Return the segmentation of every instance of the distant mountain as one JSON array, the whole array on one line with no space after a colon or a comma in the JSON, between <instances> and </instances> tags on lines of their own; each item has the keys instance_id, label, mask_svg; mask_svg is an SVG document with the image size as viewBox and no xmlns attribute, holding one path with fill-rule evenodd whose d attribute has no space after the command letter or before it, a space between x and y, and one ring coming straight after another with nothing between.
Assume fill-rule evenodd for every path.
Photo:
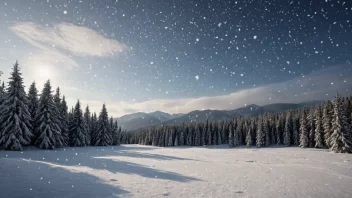
<instances>
[{"instance_id":1,"label":"distant mountain","mask_svg":"<svg viewBox=\"0 0 352 198\"><path fill-rule=\"evenodd\" d=\"M189 113L180 117L165 121L161 124L174 124L183 123L204 121L209 120L209 121L224 120L231 119L234 117L239 116L235 113L237 112L228 111L214 110L205 110L201 111L197 110Z\"/></svg>"},{"instance_id":2,"label":"distant mountain","mask_svg":"<svg viewBox=\"0 0 352 198\"><path fill-rule=\"evenodd\" d=\"M129 131L141 128L155 125L160 124L165 121L183 116L185 114L169 114L164 112L158 111L154 111L156 112L149 113L139 112L122 116L118 118L114 118L116 119L120 127L124 129Z\"/></svg>"},{"instance_id":3,"label":"distant mountain","mask_svg":"<svg viewBox=\"0 0 352 198\"><path fill-rule=\"evenodd\" d=\"M158 111L150 113L144 113L140 112L132 114L126 115L116 119L122 128L129 131L151 126L164 124L162 125L176 124L194 122L207 121L205 120L213 121L233 119L235 117L251 117L261 115L267 112L271 112L271 113L284 111L297 109L299 108L317 106L325 102L323 101L310 101L312 102L298 103L299 104L291 103L278 103L261 106L253 104L233 110L197 110L190 112L186 114L169 114L164 112Z\"/></svg>"}]
</instances>

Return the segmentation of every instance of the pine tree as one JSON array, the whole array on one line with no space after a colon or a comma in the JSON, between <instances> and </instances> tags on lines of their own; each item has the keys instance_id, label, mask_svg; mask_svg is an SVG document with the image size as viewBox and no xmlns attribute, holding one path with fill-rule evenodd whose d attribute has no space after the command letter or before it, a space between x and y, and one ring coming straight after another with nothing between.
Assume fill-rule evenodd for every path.
<instances>
[{"instance_id":1,"label":"pine tree","mask_svg":"<svg viewBox=\"0 0 352 198\"><path fill-rule=\"evenodd\" d=\"M31 121L31 130L34 134L34 131L36 127L36 122L34 118L36 117L39 105L38 95L38 91L36 87L36 83L34 81L30 86L28 94L28 101L29 99L28 107L31 118L33 118ZM35 139L34 135L31 142L34 143Z\"/></svg>"},{"instance_id":2,"label":"pine tree","mask_svg":"<svg viewBox=\"0 0 352 198\"><path fill-rule=\"evenodd\" d=\"M87 105L85 109L85 111L83 117L86 127L87 135L87 140L89 143L88 145L92 144L90 143L91 139L90 132L91 122L90 124L91 120L89 106Z\"/></svg>"},{"instance_id":3,"label":"pine tree","mask_svg":"<svg viewBox=\"0 0 352 198\"><path fill-rule=\"evenodd\" d=\"M302 109L300 124L300 147L305 148L309 146L308 133L306 119L305 111L303 110Z\"/></svg>"},{"instance_id":4,"label":"pine tree","mask_svg":"<svg viewBox=\"0 0 352 198\"><path fill-rule=\"evenodd\" d=\"M60 126L62 137L63 135L64 142L64 146L70 145L69 144L69 129L68 112L68 107L66 101L65 96L63 96L60 107L59 111L61 116L61 126Z\"/></svg>"},{"instance_id":5,"label":"pine tree","mask_svg":"<svg viewBox=\"0 0 352 198\"><path fill-rule=\"evenodd\" d=\"M218 130L217 129L218 132L217 145L221 145L222 143L222 138L223 140L222 136L223 132L222 133L223 129L223 125L220 123L218 123L218 128L217 126ZM198 129L201 130L201 128Z\"/></svg>"},{"instance_id":6,"label":"pine tree","mask_svg":"<svg viewBox=\"0 0 352 198\"><path fill-rule=\"evenodd\" d=\"M104 146L111 145L112 139L109 128L109 122L108 113L105 104L103 104L103 106L99 116L97 132L97 137L95 145L98 146Z\"/></svg>"},{"instance_id":7,"label":"pine tree","mask_svg":"<svg viewBox=\"0 0 352 198\"><path fill-rule=\"evenodd\" d=\"M334 110L332 128L333 132L330 137L330 140L331 150L337 153L348 153L352 152L352 143L351 138L350 134L349 136L347 119L343 108L339 94L337 94L334 101Z\"/></svg>"},{"instance_id":8,"label":"pine tree","mask_svg":"<svg viewBox=\"0 0 352 198\"><path fill-rule=\"evenodd\" d=\"M287 112L285 125L284 136L284 145L286 146L290 146L291 142L291 138L292 124L291 112Z\"/></svg>"},{"instance_id":9,"label":"pine tree","mask_svg":"<svg viewBox=\"0 0 352 198\"><path fill-rule=\"evenodd\" d=\"M317 108L315 112L315 127L316 125L315 132L315 148L323 148L323 128L322 124L321 109L319 108Z\"/></svg>"},{"instance_id":10,"label":"pine tree","mask_svg":"<svg viewBox=\"0 0 352 198\"><path fill-rule=\"evenodd\" d=\"M265 144L263 129L263 119L261 116L258 121L258 124L256 136L256 145L259 149L259 147L263 147Z\"/></svg>"},{"instance_id":11,"label":"pine tree","mask_svg":"<svg viewBox=\"0 0 352 198\"><path fill-rule=\"evenodd\" d=\"M246 136L246 144L249 149L252 145L253 144L252 137L251 132L252 134L251 129L250 127L249 129Z\"/></svg>"},{"instance_id":12,"label":"pine tree","mask_svg":"<svg viewBox=\"0 0 352 198\"><path fill-rule=\"evenodd\" d=\"M199 125L198 122L195 126L195 132L194 136L195 134L194 141L194 145L196 146L200 146L201 144L201 134Z\"/></svg>"},{"instance_id":13,"label":"pine tree","mask_svg":"<svg viewBox=\"0 0 352 198\"><path fill-rule=\"evenodd\" d=\"M59 112L55 104L52 94L51 87L49 79L45 84L39 100L39 105L38 112L36 118L36 134L38 134L38 137L35 142L36 146L42 149L50 149L59 148L64 146L64 139L61 133L60 124L61 125Z\"/></svg>"},{"instance_id":14,"label":"pine tree","mask_svg":"<svg viewBox=\"0 0 352 198\"><path fill-rule=\"evenodd\" d=\"M281 125L280 118L279 116L276 122L276 126L275 129L276 135L277 141L276 139L277 145L281 144L281 134L280 129L281 131Z\"/></svg>"},{"instance_id":15,"label":"pine tree","mask_svg":"<svg viewBox=\"0 0 352 198\"><path fill-rule=\"evenodd\" d=\"M330 138L332 131L332 112L333 110L332 105L330 101L329 101L324 105L323 114L323 122L324 136L324 140L326 147L330 148Z\"/></svg>"},{"instance_id":16,"label":"pine tree","mask_svg":"<svg viewBox=\"0 0 352 198\"><path fill-rule=\"evenodd\" d=\"M30 144L33 134L31 130L31 116L28 107L29 102L24 89L23 81L18 65L17 60L11 74L10 81L7 89L7 93L3 97L3 101L0 107L0 149L11 150L22 150L22 146Z\"/></svg>"},{"instance_id":17,"label":"pine tree","mask_svg":"<svg viewBox=\"0 0 352 198\"><path fill-rule=\"evenodd\" d=\"M309 147L314 147L315 143L314 141L315 127L314 113L314 109L310 109L307 117L308 122L309 134L308 138L309 143Z\"/></svg>"},{"instance_id":18,"label":"pine tree","mask_svg":"<svg viewBox=\"0 0 352 198\"><path fill-rule=\"evenodd\" d=\"M113 127L113 135L112 133L113 141L113 145L118 146L120 145L120 130L121 130L118 126L118 124L116 120L115 121Z\"/></svg>"},{"instance_id":19,"label":"pine tree","mask_svg":"<svg viewBox=\"0 0 352 198\"><path fill-rule=\"evenodd\" d=\"M3 81L2 84L0 86L0 105L3 103L5 95L5 86Z\"/></svg>"},{"instance_id":20,"label":"pine tree","mask_svg":"<svg viewBox=\"0 0 352 198\"><path fill-rule=\"evenodd\" d=\"M229 142L228 143L230 148L234 147L234 134L233 127L230 123L229 130Z\"/></svg>"},{"instance_id":21,"label":"pine tree","mask_svg":"<svg viewBox=\"0 0 352 198\"><path fill-rule=\"evenodd\" d=\"M265 116L263 120L264 124L263 122L263 127L265 138L265 145L266 147L270 146L270 134L269 129L270 131L269 126L269 124L267 118L267 116Z\"/></svg>"},{"instance_id":22,"label":"pine tree","mask_svg":"<svg viewBox=\"0 0 352 198\"><path fill-rule=\"evenodd\" d=\"M95 145L97 137L97 131L98 121L96 113L94 111L94 113L91 117L90 128L89 126L90 131L91 143L90 145Z\"/></svg>"},{"instance_id":23,"label":"pine tree","mask_svg":"<svg viewBox=\"0 0 352 198\"><path fill-rule=\"evenodd\" d=\"M64 140L63 142L64 146L68 145L68 133L67 114L67 105L65 100L64 103L61 99L61 97L60 88L58 87L54 96L53 97L54 103L56 108L57 108L59 124L60 129Z\"/></svg>"},{"instance_id":24,"label":"pine tree","mask_svg":"<svg viewBox=\"0 0 352 198\"><path fill-rule=\"evenodd\" d=\"M212 141L212 131L213 131L212 127L212 123L210 121L207 131L207 145L211 145Z\"/></svg>"},{"instance_id":25,"label":"pine tree","mask_svg":"<svg viewBox=\"0 0 352 198\"><path fill-rule=\"evenodd\" d=\"M80 101L78 100L73 110L71 119L72 119L69 126L69 145L75 147L81 147L88 146L89 144L89 142L87 140L87 135L88 133L85 122L84 123L83 114L81 108Z\"/></svg>"},{"instance_id":26,"label":"pine tree","mask_svg":"<svg viewBox=\"0 0 352 198\"><path fill-rule=\"evenodd\" d=\"M299 146L299 118L296 114L293 119L293 143L295 146Z\"/></svg>"}]
</instances>

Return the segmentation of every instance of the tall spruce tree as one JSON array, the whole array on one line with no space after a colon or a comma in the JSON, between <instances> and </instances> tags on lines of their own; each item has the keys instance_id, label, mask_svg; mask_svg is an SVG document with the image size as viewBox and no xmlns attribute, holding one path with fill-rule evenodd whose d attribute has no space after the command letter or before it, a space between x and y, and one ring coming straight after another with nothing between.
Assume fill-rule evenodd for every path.
<instances>
[{"instance_id":1,"label":"tall spruce tree","mask_svg":"<svg viewBox=\"0 0 352 198\"><path fill-rule=\"evenodd\" d=\"M91 137L90 129L91 125L91 120L90 116L91 116L88 104L85 109L84 115L83 116L86 127L87 135L87 141L90 143L87 145L90 145Z\"/></svg>"},{"instance_id":2,"label":"tall spruce tree","mask_svg":"<svg viewBox=\"0 0 352 198\"><path fill-rule=\"evenodd\" d=\"M0 105L3 103L5 95L5 86L3 81L2 84L0 86Z\"/></svg>"},{"instance_id":3,"label":"tall spruce tree","mask_svg":"<svg viewBox=\"0 0 352 198\"><path fill-rule=\"evenodd\" d=\"M68 111L68 107L66 101L65 96L63 96L60 107L59 111L61 116L61 124L60 129L61 127L61 133L64 139L64 144L65 146L69 145L69 124Z\"/></svg>"},{"instance_id":4,"label":"tall spruce tree","mask_svg":"<svg viewBox=\"0 0 352 198\"><path fill-rule=\"evenodd\" d=\"M265 142L263 128L263 119L261 116L258 120L258 125L256 135L256 145L258 148L261 147L265 146Z\"/></svg>"},{"instance_id":5,"label":"tall spruce tree","mask_svg":"<svg viewBox=\"0 0 352 198\"><path fill-rule=\"evenodd\" d=\"M332 131L332 119L333 107L331 102L329 101L324 105L323 114L323 118L322 116L323 121L324 137L324 141L327 148L330 148L330 138Z\"/></svg>"},{"instance_id":6,"label":"tall spruce tree","mask_svg":"<svg viewBox=\"0 0 352 198\"><path fill-rule=\"evenodd\" d=\"M323 129L322 122L321 109L319 108L317 108L315 112L315 143L315 148L322 148L324 147L323 140Z\"/></svg>"},{"instance_id":7,"label":"tall spruce tree","mask_svg":"<svg viewBox=\"0 0 352 198\"><path fill-rule=\"evenodd\" d=\"M30 144L33 136L31 129L31 116L28 107L29 102L24 89L23 80L19 68L17 60L13 68L7 90L7 93L3 97L3 101L0 107L0 149L11 150L22 150L22 146Z\"/></svg>"},{"instance_id":8,"label":"tall spruce tree","mask_svg":"<svg viewBox=\"0 0 352 198\"><path fill-rule=\"evenodd\" d=\"M71 118L72 119L69 126L69 145L75 147L80 147L89 146L90 142L88 140L88 133L86 125L84 121L83 114L81 108L80 101L78 100L74 108L72 113Z\"/></svg>"},{"instance_id":9,"label":"tall spruce tree","mask_svg":"<svg viewBox=\"0 0 352 198\"><path fill-rule=\"evenodd\" d=\"M94 112L91 117L90 128L88 129L90 129L91 145L95 145L97 137L98 120L96 113Z\"/></svg>"},{"instance_id":10,"label":"tall spruce tree","mask_svg":"<svg viewBox=\"0 0 352 198\"><path fill-rule=\"evenodd\" d=\"M291 142L291 137L292 125L292 121L291 112L287 112L285 125L284 136L284 145L286 146L290 146Z\"/></svg>"},{"instance_id":11,"label":"tall spruce tree","mask_svg":"<svg viewBox=\"0 0 352 198\"><path fill-rule=\"evenodd\" d=\"M40 96L38 112L36 116L36 127L35 132L38 136L35 142L36 146L42 149L50 149L59 148L64 146L64 139L61 133L60 125L61 125L59 112L55 104L52 94L51 86L49 79L44 85L44 87Z\"/></svg>"},{"instance_id":12,"label":"tall spruce tree","mask_svg":"<svg viewBox=\"0 0 352 198\"><path fill-rule=\"evenodd\" d=\"M330 137L330 142L331 150L337 153L348 153L352 152L352 145L351 136L349 135L347 119L341 102L341 98L337 92L333 105L334 105L334 110L332 126L332 131L333 131Z\"/></svg>"},{"instance_id":13,"label":"tall spruce tree","mask_svg":"<svg viewBox=\"0 0 352 198\"><path fill-rule=\"evenodd\" d=\"M229 141L228 143L230 148L234 147L234 132L232 124L230 124L229 129L229 139L228 137Z\"/></svg>"},{"instance_id":14,"label":"tall spruce tree","mask_svg":"<svg viewBox=\"0 0 352 198\"><path fill-rule=\"evenodd\" d=\"M309 147L314 147L315 143L314 139L315 131L315 121L314 114L315 110L312 108L313 109L309 109L307 118L309 131L308 139L309 143Z\"/></svg>"},{"instance_id":15,"label":"tall spruce tree","mask_svg":"<svg viewBox=\"0 0 352 198\"><path fill-rule=\"evenodd\" d=\"M267 118L269 117L265 116L263 120L263 130L265 137L265 145L266 147L270 146L270 134L269 123Z\"/></svg>"},{"instance_id":16,"label":"tall spruce tree","mask_svg":"<svg viewBox=\"0 0 352 198\"><path fill-rule=\"evenodd\" d=\"M99 116L98 123L96 141L95 146L104 146L111 145L112 141L112 136L109 129L109 118L105 103L103 106Z\"/></svg>"},{"instance_id":17,"label":"tall spruce tree","mask_svg":"<svg viewBox=\"0 0 352 198\"><path fill-rule=\"evenodd\" d=\"M309 146L308 134L307 125L306 115L304 110L301 111L300 129L300 147L305 148Z\"/></svg>"},{"instance_id":18,"label":"tall spruce tree","mask_svg":"<svg viewBox=\"0 0 352 198\"><path fill-rule=\"evenodd\" d=\"M36 126L36 122L35 117L36 117L39 105L38 95L38 91L36 87L36 83L34 81L30 86L28 94L28 102L29 100L28 106L29 112L31 116L32 120L31 121L31 130L33 133L34 135L35 131L34 133ZM33 136L32 141L33 145L36 138L35 137L35 136Z\"/></svg>"},{"instance_id":19,"label":"tall spruce tree","mask_svg":"<svg viewBox=\"0 0 352 198\"><path fill-rule=\"evenodd\" d=\"M299 118L297 114L299 114L298 110L297 112L296 110L296 114L293 118L293 123L292 121L293 127L292 125L293 129L293 133L292 135L293 141L293 145L298 146L299 146Z\"/></svg>"},{"instance_id":20,"label":"tall spruce tree","mask_svg":"<svg viewBox=\"0 0 352 198\"><path fill-rule=\"evenodd\" d=\"M251 147L253 143L252 138L251 132L252 134L251 129L252 128L249 128L247 133L246 136L246 145L249 149Z\"/></svg>"}]
</instances>

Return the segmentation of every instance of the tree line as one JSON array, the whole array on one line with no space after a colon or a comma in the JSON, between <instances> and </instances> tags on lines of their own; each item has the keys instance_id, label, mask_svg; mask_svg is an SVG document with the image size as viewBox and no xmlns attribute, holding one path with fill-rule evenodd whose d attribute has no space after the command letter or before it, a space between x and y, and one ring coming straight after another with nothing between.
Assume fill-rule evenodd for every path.
<instances>
[{"instance_id":1,"label":"tree line","mask_svg":"<svg viewBox=\"0 0 352 198\"><path fill-rule=\"evenodd\" d=\"M276 113L266 113L260 116L247 118L239 117L226 121L203 122L191 123L169 126L160 126L128 133L123 136L122 143L127 144L135 144L150 145L162 147L179 146L198 146L228 144L230 148L245 145L248 147L267 147L271 145L298 146L305 148L328 148L337 153L352 153L352 97L345 97L341 98L337 92L335 99L318 106Z\"/></svg>"},{"instance_id":2,"label":"tree line","mask_svg":"<svg viewBox=\"0 0 352 198\"><path fill-rule=\"evenodd\" d=\"M11 150L22 150L24 146L33 145L42 149L53 149L68 146L76 147L93 146L97 146L120 145L120 141L123 132L114 119L109 117L104 103L98 118L96 113L90 113L88 105L83 113L79 99L76 105L69 110L64 96L61 97L60 89L58 87L54 95L49 80L45 83L41 94L38 93L35 82L30 85L28 94L25 92L22 75L17 61L15 62L7 88L3 82L0 87L0 149Z\"/></svg>"}]
</instances>

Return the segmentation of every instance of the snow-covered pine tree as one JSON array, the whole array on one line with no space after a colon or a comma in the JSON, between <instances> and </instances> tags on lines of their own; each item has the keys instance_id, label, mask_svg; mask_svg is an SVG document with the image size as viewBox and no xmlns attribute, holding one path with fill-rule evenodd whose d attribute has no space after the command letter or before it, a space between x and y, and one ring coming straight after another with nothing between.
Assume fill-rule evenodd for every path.
<instances>
[{"instance_id":1,"label":"snow-covered pine tree","mask_svg":"<svg viewBox=\"0 0 352 198\"><path fill-rule=\"evenodd\" d=\"M322 117L324 133L324 142L326 147L329 148L330 148L330 137L332 133L332 119L333 107L331 102L329 101L324 105L323 110L323 117Z\"/></svg>"},{"instance_id":2,"label":"snow-covered pine tree","mask_svg":"<svg viewBox=\"0 0 352 198\"><path fill-rule=\"evenodd\" d=\"M259 149L259 147L263 147L265 144L264 136L263 127L263 118L261 117L259 117L258 121L258 125L256 135L256 145Z\"/></svg>"},{"instance_id":3,"label":"snow-covered pine tree","mask_svg":"<svg viewBox=\"0 0 352 198\"><path fill-rule=\"evenodd\" d=\"M30 123L31 123L31 130L33 133L32 143L33 145L35 141L37 136L35 134L36 122L35 118L38 110L39 104L38 95L38 91L36 87L36 83L34 81L30 86L28 94L28 102L29 100L28 106L29 112L31 116L32 119Z\"/></svg>"},{"instance_id":4,"label":"snow-covered pine tree","mask_svg":"<svg viewBox=\"0 0 352 198\"><path fill-rule=\"evenodd\" d=\"M88 133L89 143L90 144L91 139L90 134L91 129L90 131L91 124L90 121L91 123L91 117L90 117L91 115L88 104L85 109L85 111L83 115L84 121L86 125L86 128L88 129L86 129Z\"/></svg>"},{"instance_id":5,"label":"snow-covered pine tree","mask_svg":"<svg viewBox=\"0 0 352 198\"><path fill-rule=\"evenodd\" d=\"M174 146L179 146L179 136L178 138L179 133L176 133L175 139Z\"/></svg>"},{"instance_id":6,"label":"snow-covered pine tree","mask_svg":"<svg viewBox=\"0 0 352 198\"><path fill-rule=\"evenodd\" d=\"M229 139L228 137L229 141L228 143L230 148L234 147L234 132L232 124L230 124L229 127Z\"/></svg>"},{"instance_id":7,"label":"snow-covered pine tree","mask_svg":"<svg viewBox=\"0 0 352 198\"><path fill-rule=\"evenodd\" d=\"M285 127L284 134L284 145L286 146L290 146L291 142L292 125L292 121L291 112L289 112L291 111L287 112L286 117Z\"/></svg>"},{"instance_id":8,"label":"snow-covered pine tree","mask_svg":"<svg viewBox=\"0 0 352 198\"><path fill-rule=\"evenodd\" d=\"M237 118L236 124L237 122L236 128L234 124L233 131L233 143L234 147L240 146L239 145L239 134L238 127L240 124L239 120Z\"/></svg>"},{"instance_id":9,"label":"snow-covered pine tree","mask_svg":"<svg viewBox=\"0 0 352 198\"><path fill-rule=\"evenodd\" d=\"M300 129L300 147L305 148L309 146L308 132L307 128L307 124L306 115L304 110L301 111Z\"/></svg>"},{"instance_id":10,"label":"snow-covered pine tree","mask_svg":"<svg viewBox=\"0 0 352 198\"><path fill-rule=\"evenodd\" d=\"M296 111L293 118L293 124L292 122L293 126L292 125L293 129L293 135L292 133L293 137L292 135L293 140L293 143L295 146L299 146L299 118L297 114L298 114L300 113Z\"/></svg>"},{"instance_id":11,"label":"snow-covered pine tree","mask_svg":"<svg viewBox=\"0 0 352 198\"><path fill-rule=\"evenodd\" d=\"M265 145L266 147L270 146L270 136L268 116L266 115L263 119L263 130L265 137Z\"/></svg>"},{"instance_id":12,"label":"snow-covered pine tree","mask_svg":"<svg viewBox=\"0 0 352 198\"><path fill-rule=\"evenodd\" d=\"M269 130L270 128L270 134L271 144L275 145L276 143L277 138L276 140L275 127L275 120L272 115L271 117L270 115L269 122L269 126L270 124Z\"/></svg>"},{"instance_id":13,"label":"snow-covered pine tree","mask_svg":"<svg viewBox=\"0 0 352 198\"><path fill-rule=\"evenodd\" d=\"M322 148L324 147L323 140L323 129L322 122L321 109L319 108L318 107L315 111L315 142L315 148Z\"/></svg>"},{"instance_id":14,"label":"snow-covered pine tree","mask_svg":"<svg viewBox=\"0 0 352 198\"><path fill-rule=\"evenodd\" d=\"M0 86L0 106L2 104L5 96L5 85L3 81L2 84Z\"/></svg>"},{"instance_id":15,"label":"snow-covered pine tree","mask_svg":"<svg viewBox=\"0 0 352 198\"><path fill-rule=\"evenodd\" d=\"M68 127L67 114L67 110L68 108L64 96L62 101L61 98L60 88L58 87L54 96L53 97L54 103L56 107L58 112L59 126L64 140L63 142L64 146L68 145L69 138L68 137Z\"/></svg>"},{"instance_id":16,"label":"snow-covered pine tree","mask_svg":"<svg viewBox=\"0 0 352 198\"><path fill-rule=\"evenodd\" d=\"M185 144L185 140L184 142L185 138L185 132L184 134L185 125L183 124L180 128L179 134L180 132L179 142L179 146L184 146Z\"/></svg>"},{"instance_id":17,"label":"snow-covered pine tree","mask_svg":"<svg viewBox=\"0 0 352 198\"><path fill-rule=\"evenodd\" d=\"M252 135L251 128L249 128L246 136L246 145L249 149L251 147L253 143L252 138L252 137L251 133Z\"/></svg>"},{"instance_id":18,"label":"snow-covered pine tree","mask_svg":"<svg viewBox=\"0 0 352 198\"><path fill-rule=\"evenodd\" d=\"M68 112L68 108L65 97L64 95L61 102L61 105L59 110L62 120L61 119L61 124L60 129L61 127L61 133L64 139L64 146L67 146L69 143L69 129Z\"/></svg>"},{"instance_id":19,"label":"snow-covered pine tree","mask_svg":"<svg viewBox=\"0 0 352 198\"><path fill-rule=\"evenodd\" d=\"M28 107L29 102L25 92L23 83L23 79L20 72L19 66L17 60L11 74L10 80L7 89L7 93L2 97L3 101L0 107L0 149L11 150L22 150L22 146L30 144L33 136L31 129L31 121L32 119Z\"/></svg>"},{"instance_id":20,"label":"snow-covered pine tree","mask_svg":"<svg viewBox=\"0 0 352 198\"><path fill-rule=\"evenodd\" d=\"M103 106L99 116L97 132L97 137L95 145L98 146L104 146L111 145L112 141L112 139L109 128L109 119L107 110L105 104L103 104Z\"/></svg>"},{"instance_id":21,"label":"snow-covered pine tree","mask_svg":"<svg viewBox=\"0 0 352 198\"><path fill-rule=\"evenodd\" d=\"M113 132L113 145L118 146L120 145L121 128L118 127L118 122L115 120L113 128L114 129Z\"/></svg>"},{"instance_id":22,"label":"snow-covered pine tree","mask_svg":"<svg viewBox=\"0 0 352 198\"><path fill-rule=\"evenodd\" d=\"M98 121L96 113L94 112L91 117L90 127L90 131L91 143L90 145L95 145L97 137L97 131Z\"/></svg>"},{"instance_id":23,"label":"snow-covered pine tree","mask_svg":"<svg viewBox=\"0 0 352 198\"><path fill-rule=\"evenodd\" d=\"M223 132L222 133L223 129L223 124L219 122L217 125L218 125L217 129L218 128L217 132L218 131L217 145L221 145L222 143L223 136L222 138ZM198 129L201 130L201 128Z\"/></svg>"},{"instance_id":24,"label":"snow-covered pine tree","mask_svg":"<svg viewBox=\"0 0 352 198\"><path fill-rule=\"evenodd\" d=\"M154 130L152 142L152 146L157 146L158 144L159 134L157 128L152 129Z\"/></svg>"},{"instance_id":25,"label":"snow-covered pine tree","mask_svg":"<svg viewBox=\"0 0 352 198\"><path fill-rule=\"evenodd\" d=\"M240 117L237 122L236 132L237 136L237 145L234 146L244 145L243 144L243 121Z\"/></svg>"},{"instance_id":26,"label":"snow-covered pine tree","mask_svg":"<svg viewBox=\"0 0 352 198\"><path fill-rule=\"evenodd\" d=\"M60 123L60 115L53 98L51 87L49 79L44 85L44 87L40 96L39 102L39 106L38 111L36 117L36 127L35 132L38 136L35 142L36 146L42 149L50 149L59 148L64 146L64 139L61 133Z\"/></svg>"},{"instance_id":27,"label":"snow-covered pine tree","mask_svg":"<svg viewBox=\"0 0 352 198\"><path fill-rule=\"evenodd\" d=\"M75 147L80 147L89 146L89 142L87 140L87 134L88 134L85 122L84 123L83 114L81 108L80 101L78 100L76 104L72 113L72 121L70 122L69 129L69 145Z\"/></svg>"},{"instance_id":28,"label":"snow-covered pine tree","mask_svg":"<svg viewBox=\"0 0 352 198\"><path fill-rule=\"evenodd\" d=\"M187 136L187 145L189 146L193 146L193 127L192 126L188 126L187 129L187 133L188 131Z\"/></svg>"},{"instance_id":29,"label":"snow-covered pine tree","mask_svg":"<svg viewBox=\"0 0 352 198\"><path fill-rule=\"evenodd\" d=\"M213 133L212 138L212 145L216 145L217 143L218 136L217 138L218 131L218 127L216 122L214 122L213 125L213 130L212 135Z\"/></svg>"},{"instance_id":30,"label":"snow-covered pine tree","mask_svg":"<svg viewBox=\"0 0 352 198\"><path fill-rule=\"evenodd\" d=\"M168 141L168 145L166 146L171 147L175 145L173 145L174 143L173 135L174 136L173 130L170 129L168 130L169 134Z\"/></svg>"},{"instance_id":31,"label":"snow-covered pine tree","mask_svg":"<svg viewBox=\"0 0 352 198\"><path fill-rule=\"evenodd\" d=\"M206 145L206 137L207 133L208 119L205 124L204 122L204 126L202 130L201 137L201 144L202 146Z\"/></svg>"},{"instance_id":32,"label":"snow-covered pine tree","mask_svg":"<svg viewBox=\"0 0 352 198\"><path fill-rule=\"evenodd\" d=\"M351 153L352 151L352 143L351 138L350 134L349 136L347 119L341 101L339 94L337 93L333 104L334 108L333 120L332 125L332 129L333 131L330 137L330 140L331 150L337 153Z\"/></svg>"},{"instance_id":33,"label":"snow-covered pine tree","mask_svg":"<svg viewBox=\"0 0 352 198\"><path fill-rule=\"evenodd\" d=\"M207 138L206 136L207 140L207 145L211 145L212 141L212 130L213 132L212 126L212 122L209 122L209 125L207 129Z\"/></svg>"},{"instance_id":34,"label":"snow-covered pine tree","mask_svg":"<svg viewBox=\"0 0 352 198\"><path fill-rule=\"evenodd\" d=\"M278 117L276 121L275 133L276 135L276 141L277 145L280 145L281 143L281 124L280 117Z\"/></svg>"},{"instance_id":35,"label":"snow-covered pine tree","mask_svg":"<svg viewBox=\"0 0 352 198\"><path fill-rule=\"evenodd\" d=\"M194 136L195 134L194 141L194 145L196 146L200 146L201 144L201 133L199 125L199 123L197 123L195 127L195 132Z\"/></svg>"},{"instance_id":36,"label":"snow-covered pine tree","mask_svg":"<svg viewBox=\"0 0 352 198\"><path fill-rule=\"evenodd\" d=\"M309 131L309 137L308 135L309 143L309 147L314 147L315 143L314 139L315 129L315 124L314 113L315 111L312 107L309 111L307 118Z\"/></svg>"}]
</instances>

